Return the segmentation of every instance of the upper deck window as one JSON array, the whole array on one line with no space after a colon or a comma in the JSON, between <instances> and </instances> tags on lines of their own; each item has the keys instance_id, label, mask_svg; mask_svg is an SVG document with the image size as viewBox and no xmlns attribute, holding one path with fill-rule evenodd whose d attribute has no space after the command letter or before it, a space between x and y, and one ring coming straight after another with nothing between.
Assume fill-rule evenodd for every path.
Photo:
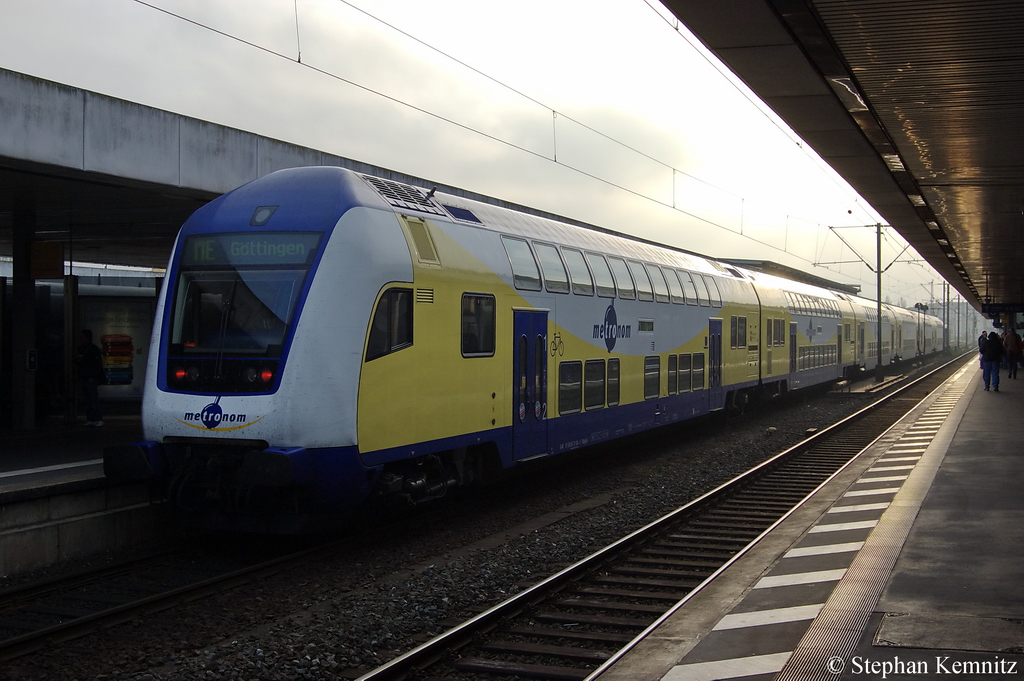
<instances>
[{"instance_id":1,"label":"upper deck window","mask_svg":"<svg viewBox=\"0 0 1024 681\"><path fill-rule=\"evenodd\" d=\"M543 271L545 287L548 292L559 293L569 293L569 282L567 273L556 246L534 242L534 247Z\"/></svg>"},{"instance_id":2,"label":"upper deck window","mask_svg":"<svg viewBox=\"0 0 1024 681\"><path fill-rule=\"evenodd\" d=\"M630 260L627 264L636 284L638 299L642 301L654 301L653 290L650 279L643 265L639 262Z\"/></svg>"},{"instance_id":3,"label":"upper deck window","mask_svg":"<svg viewBox=\"0 0 1024 681\"><path fill-rule=\"evenodd\" d=\"M691 273L694 284L696 288L697 295L700 306L710 306L710 299L705 281L703 276L697 273Z\"/></svg>"},{"instance_id":4,"label":"upper deck window","mask_svg":"<svg viewBox=\"0 0 1024 681\"><path fill-rule=\"evenodd\" d=\"M531 291L541 291L540 273L535 259L529 245L525 240L503 236L501 239L512 268L514 284L517 289Z\"/></svg>"},{"instance_id":5,"label":"upper deck window","mask_svg":"<svg viewBox=\"0 0 1024 681\"><path fill-rule=\"evenodd\" d=\"M655 265L646 264L645 266L652 281L654 289L655 301L665 303L670 301L666 280L661 268Z\"/></svg>"},{"instance_id":6,"label":"upper deck window","mask_svg":"<svg viewBox=\"0 0 1024 681\"><path fill-rule=\"evenodd\" d=\"M569 270L572 286L573 293L579 295L594 296L594 283L583 255L579 250L563 248L562 253Z\"/></svg>"},{"instance_id":7,"label":"upper deck window","mask_svg":"<svg viewBox=\"0 0 1024 681\"><path fill-rule=\"evenodd\" d=\"M670 293L672 303L677 304L685 304L685 296L678 278L673 269L666 269L665 274L667 283Z\"/></svg>"},{"instance_id":8,"label":"upper deck window","mask_svg":"<svg viewBox=\"0 0 1024 681\"><path fill-rule=\"evenodd\" d=\"M610 270L604 256L596 253L587 252L586 257L596 282L596 287L598 296L603 297L614 298L616 294L615 283Z\"/></svg>"},{"instance_id":9,"label":"upper deck window","mask_svg":"<svg viewBox=\"0 0 1024 681\"><path fill-rule=\"evenodd\" d=\"M611 267L620 298L631 300L636 298L636 294L632 278L624 260L616 257L609 257L608 262Z\"/></svg>"}]
</instances>

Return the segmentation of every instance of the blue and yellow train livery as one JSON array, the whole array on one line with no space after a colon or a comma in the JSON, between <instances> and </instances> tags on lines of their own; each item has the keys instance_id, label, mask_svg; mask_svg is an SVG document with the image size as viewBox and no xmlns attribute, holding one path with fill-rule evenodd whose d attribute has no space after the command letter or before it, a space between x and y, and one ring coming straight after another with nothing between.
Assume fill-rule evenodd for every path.
<instances>
[{"instance_id":1,"label":"blue and yellow train livery","mask_svg":"<svg viewBox=\"0 0 1024 681\"><path fill-rule=\"evenodd\" d=\"M105 468L111 477L157 478L180 516L200 526L289 532L304 529L376 497L422 502L522 463L744 403L751 397L833 381L870 361L868 301L730 266L681 251L334 167L280 170L230 192L201 208L183 225L173 251L158 306L143 402L144 441L106 451Z\"/></svg>"}]
</instances>

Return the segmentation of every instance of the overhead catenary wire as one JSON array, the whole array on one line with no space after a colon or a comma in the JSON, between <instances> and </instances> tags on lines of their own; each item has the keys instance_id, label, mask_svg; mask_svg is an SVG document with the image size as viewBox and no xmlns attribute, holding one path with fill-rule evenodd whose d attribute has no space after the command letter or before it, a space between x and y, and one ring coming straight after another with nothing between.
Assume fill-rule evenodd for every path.
<instances>
[{"instance_id":1,"label":"overhead catenary wire","mask_svg":"<svg viewBox=\"0 0 1024 681\"><path fill-rule=\"evenodd\" d=\"M667 208L698 221L807 263L813 267L824 266L819 263L788 250L788 241L781 247L730 226L682 208L676 201L675 174L682 175L736 199L745 207L748 199L684 171L621 140L556 109L382 19L346 0L337 0L389 29L501 87L530 103L551 112L552 120L552 154L548 155L431 110L302 60L301 43L302 28L299 19L298 0L293 0L295 42L295 54L288 54L217 28L144 0L131 0L136 3L184 22L305 68L431 118L523 153L551 162L578 174L641 199ZM557 153L557 124L559 117L632 153L672 171L672 200L668 202L559 159ZM786 215L787 231L789 218L793 217L821 227L821 223L796 216ZM768 117L775 126L791 137L792 132L782 128L774 119ZM749 99L751 95L732 83ZM854 198L858 211L863 211L858 200ZM773 213L783 214L775 208L767 207ZM676 26L672 29L688 40ZM763 115L768 115L758 106ZM704 58L709 58L699 50Z\"/></svg>"}]
</instances>

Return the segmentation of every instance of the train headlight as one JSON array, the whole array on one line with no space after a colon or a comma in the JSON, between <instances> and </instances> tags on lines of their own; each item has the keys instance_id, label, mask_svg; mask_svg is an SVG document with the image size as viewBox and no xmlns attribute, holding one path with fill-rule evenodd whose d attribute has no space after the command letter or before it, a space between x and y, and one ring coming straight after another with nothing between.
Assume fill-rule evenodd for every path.
<instances>
[{"instance_id":1,"label":"train headlight","mask_svg":"<svg viewBox=\"0 0 1024 681\"><path fill-rule=\"evenodd\" d=\"M245 370L245 378L249 383L253 383L257 380L258 374L257 369L250 367Z\"/></svg>"},{"instance_id":2,"label":"train headlight","mask_svg":"<svg viewBox=\"0 0 1024 681\"><path fill-rule=\"evenodd\" d=\"M186 379L187 374L186 370L182 367L176 367L173 371L173 377L178 381L182 381Z\"/></svg>"},{"instance_id":3,"label":"train headlight","mask_svg":"<svg viewBox=\"0 0 1024 681\"><path fill-rule=\"evenodd\" d=\"M273 379L274 375L272 370L268 368L264 368L260 373L260 379L265 383L270 383Z\"/></svg>"},{"instance_id":4,"label":"train headlight","mask_svg":"<svg viewBox=\"0 0 1024 681\"><path fill-rule=\"evenodd\" d=\"M187 368L187 376L189 380L194 382L199 380L200 375L200 371L198 367L193 365Z\"/></svg>"}]
</instances>

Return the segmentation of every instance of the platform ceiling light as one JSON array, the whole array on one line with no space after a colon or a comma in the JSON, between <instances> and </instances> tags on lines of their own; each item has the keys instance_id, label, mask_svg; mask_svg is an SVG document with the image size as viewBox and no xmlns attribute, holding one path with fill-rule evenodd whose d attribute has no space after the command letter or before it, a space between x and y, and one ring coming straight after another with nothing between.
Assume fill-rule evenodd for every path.
<instances>
[{"instance_id":1,"label":"platform ceiling light","mask_svg":"<svg viewBox=\"0 0 1024 681\"><path fill-rule=\"evenodd\" d=\"M929 229L933 231L939 231L939 226L937 222L935 221L927 221L926 224Z\"/></svg>"},{"instance_id":2,"label":"platform ceiling light","mask_svg":"<svg viewBox=\"0 0 1024 681\"><path fill-rule=\"evenodd\" d=\"M908 197L912 204L916 206L925 206L926 204L924 199L921 195L917 194L909 194Z\"/></svg>"},{"instance_id":3,"label":"platform ceiling light","mask_svg":"<svg viewBox=\"0 0 1024 681\"><path fill-rule=\"evenodd\" d=\"M945 246L949 246L949 242L947 239L943 238L939 238L935 241L941 245Z\"/></svg>"},{"instance_id":4,"label":"platform ceiling light","mask_svg":"<svg viewBox=\"0 0 1024 681\"><path fill-rule=\"evenodd\" d=\"M854 85L851 78L847 76L835 76L827 78L829 83L847 111L852 112L862 112L869 110L862 96Z\"/></svg>"},{"instance_id":5,"label":"platform ceiling light","mask_svg":"<svg viewBox=\"0 0 1024 681\"><path fill-rule=\"evenodd\" d=\"M900 157L896 154L882 154L882 157L890 170L896 172L905 172L906 169Z\"/></svg>"}]
</instances>

